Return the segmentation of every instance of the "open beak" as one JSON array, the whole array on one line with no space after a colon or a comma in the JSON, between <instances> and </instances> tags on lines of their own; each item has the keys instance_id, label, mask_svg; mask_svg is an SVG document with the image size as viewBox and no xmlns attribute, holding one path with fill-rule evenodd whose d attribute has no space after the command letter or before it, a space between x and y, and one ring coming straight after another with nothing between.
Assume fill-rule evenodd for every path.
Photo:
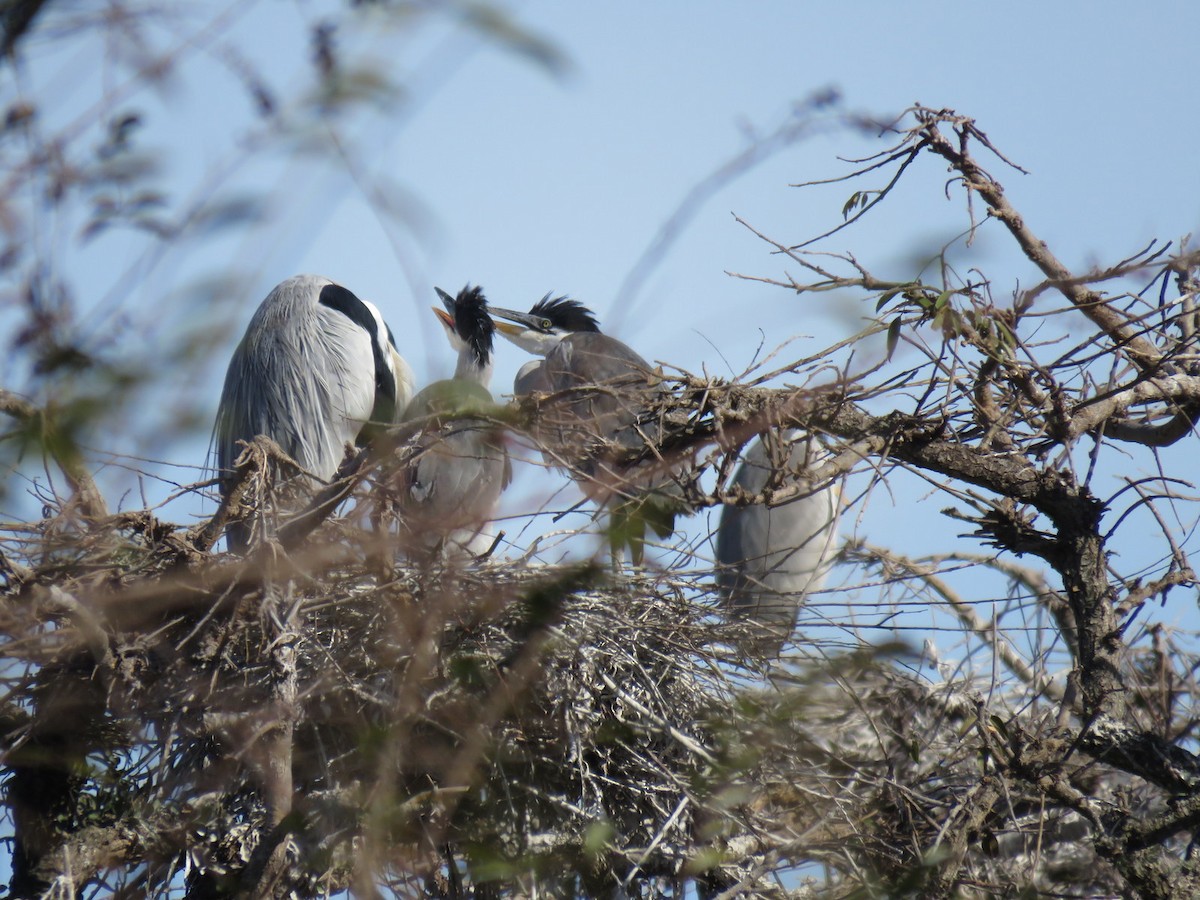
<instances>
[{"instance_id":1,"label":"open beak","mask_svg":"<svg viewBox=\"0 0 1200 900\"><path fill-rule=\"evenodd\" d=\"M490 306L488 311L496 326L503 333L509 335L518 335L528 330L540 330L537 326L539 318L528 313ZM508 321L497 321L499 319Z\"/></svg>"},{"instance_id":2,"label":"open beak","mask_svg":"<svg viewBox=\"0 0 1200 900\"><path fill-rule=\"evenodd\" d=\"M453 332L455 329L455 320L449 313L436 307L431 307L432 310L446 328Z\"/></svg>"},{"instance_id":3,"label":"open beak","mask_svg":"<svg viewBox=\"0 0 1200 900\"><path fill-rule=\"evenodd\" d=\"M456 308L456 299L440 288L436 287L434 288L447 313L453 318Z\"/></svg>"},{"instance_id":4,"label":"open beak","mask_svg":"<svg viewBox=\"0 0 1200 900\"><path fill-rule=\"evenodd\" d=\"M504 334L513 336L522 334L526 329L519 325L513 323L493 320L495 326L497 330Z\"/></svg>"}]
</instances>

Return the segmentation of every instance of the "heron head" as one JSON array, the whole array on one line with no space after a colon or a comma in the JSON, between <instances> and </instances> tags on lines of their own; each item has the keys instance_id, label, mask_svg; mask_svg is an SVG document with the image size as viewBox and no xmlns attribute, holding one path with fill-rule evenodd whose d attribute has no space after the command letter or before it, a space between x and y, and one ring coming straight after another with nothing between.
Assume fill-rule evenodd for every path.
<instances>
[{"instance_id":1,"label":"heron head","mask_svg":"<svg viewBox=\"0 0 1200 900\"><path fill-rule=\"evenodd\" d=\"M547 355L564 336L576 333L600 333L596 315L582 303L564 296L554 298L548 293L526 313L494 307L490 311L493 318L505 320L496 322L496 326L505 337L528 352L543 356Z\"/></svg>"},{"instance_id":2,"label":"heron head","mask_svg":"<svg viewBox=\"0 0 1200 900\"><path fill-rule=\"evenodd\" d=\"M480 370L488 369L492 363L493 341L495 325L489 314L486 299L481 287L466 285L455 298L439 288L435 289L445 309L433 308L446 333L451 345L459 355L460 365Z\"/></svg>"}]
</instances>

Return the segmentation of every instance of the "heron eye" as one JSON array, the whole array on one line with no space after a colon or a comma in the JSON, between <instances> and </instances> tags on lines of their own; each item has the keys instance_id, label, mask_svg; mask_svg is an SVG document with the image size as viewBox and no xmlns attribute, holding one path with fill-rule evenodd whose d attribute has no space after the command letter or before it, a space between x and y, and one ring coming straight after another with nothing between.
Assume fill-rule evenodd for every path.
<instances>
[{"instance_id":1,"label":"heron eye","mask_svg":"<svg viewBox=\"0 0 1200 900\"><path fill-rule=\"evenodd\" d=\"M540 325L543 330L550 330L552 325L551 321L547 319L542 319Z\"/></svg>"}]
</instances>

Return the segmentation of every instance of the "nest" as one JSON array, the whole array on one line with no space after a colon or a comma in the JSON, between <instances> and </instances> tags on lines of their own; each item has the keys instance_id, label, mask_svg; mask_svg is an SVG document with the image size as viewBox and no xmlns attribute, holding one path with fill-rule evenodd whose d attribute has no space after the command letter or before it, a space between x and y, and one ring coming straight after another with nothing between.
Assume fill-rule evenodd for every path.
<instances>
[{"instance_id":1,"label":"nest","mask_svg":"<svg viewBox=\"0 0 1200 900\"><path fill-rule=\"evenodd\" d=\"M331 523L299 559L171 561L163 543L115 532L61 562L63 589L27 591L10 584L10 633L23 632L28 678L72 699L67 705L44 702L20 741L32 758L52 745L62 760L106 759L103 768L59 786L60 798L93 796L92 823L108 826L153 814L156 824L140 849L164 883L182 869L193 883L242 884L250 871L260 880L273 857L285 861L274 894L304 896L369 878L400 890L452 894L454 885L530 881L585 895L606 885L678 883L692 859L716 751L709 723L728 713L733 694L708 602L665 573L612 573L589 562L548 567L515 560L380 566L377 549L356 547ZM18 786L46 773L17 764L12 778ZM272 787L282 763L287 768L288 788ZM78 831L81 815L72 808L65 831Z\"/></svg>"},{"instance_id":2,"label":"nest","mask_svg":"<svg viewBox=\"0 0 1200 900\"><path fill-rule=\"evenodd\" d=\"M184 878L193 897L248 891L271 897L312 897L373 884L405 896L677 896L690 888L705 896L840 896L858 890L920 889L939 853L962 852L964 879L980 885L1032 885L1045 891L1086 881L1102 892L1118 881L1091 851L1091 827L1041 794L990 761L1012 738L990 733L971 683L932 686L902 672L888 649L802 659L804 643L766 678L735 656L742 635L714 614L706 577L694 571L610 570L589 562L548 565L501 559L404 563L346 523L329 522L298 553L270 547L248 560L188 553L179 530L137 513L81 535L52 519L33 567L8 563L3 611L10 658L26 664L7 684L8 798L29 870L48 884L104 871L112 883L164 890ZM1054 726L1033 708L1005 726L1045 734ZM826 867L822 885L803 882L815 863Z\"/></svg>"}]
</instances>

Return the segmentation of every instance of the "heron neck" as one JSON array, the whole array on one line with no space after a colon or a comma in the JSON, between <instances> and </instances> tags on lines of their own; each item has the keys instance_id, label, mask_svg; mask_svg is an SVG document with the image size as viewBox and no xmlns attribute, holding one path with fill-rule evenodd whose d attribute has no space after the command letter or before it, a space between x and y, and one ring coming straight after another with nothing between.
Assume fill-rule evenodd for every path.
<instances>
[{"instance_id":1,"label":"heron neck","mask_svg":"<svg viewBox=\"0 0 1200 900\"><path fill-rule=\"evenodd\" d=\"M526 352L539 357L546 357L568 333L552 333L536 332L531 329L515 334L505 331L500 332L509 342L514 344Z\"/></svg>"},{"instance_id":2,"label":"heron neck","mask_svg":"<svg viewBox=\"0 0 1200 900\"><path fill-rule=\"evenodd\" d=\"M571 335L571 332L555 332L550 334L540 336L535 347L530 348L531 352L543 357L548 356L563 340Z\"/></svg>"},{"instance_id":3,"label":"heron neck","mask_svg":"<svg viewBox=\"0 0 1200 900\"><path fill-rule=\"evenodd\" d=\"M485 388L489 386L493 370L493 364L490 358L486 360L482 360L468 347L459 355L455 373L455 379L471 381L480 384Z\"/></svg>"}]
</instances>

